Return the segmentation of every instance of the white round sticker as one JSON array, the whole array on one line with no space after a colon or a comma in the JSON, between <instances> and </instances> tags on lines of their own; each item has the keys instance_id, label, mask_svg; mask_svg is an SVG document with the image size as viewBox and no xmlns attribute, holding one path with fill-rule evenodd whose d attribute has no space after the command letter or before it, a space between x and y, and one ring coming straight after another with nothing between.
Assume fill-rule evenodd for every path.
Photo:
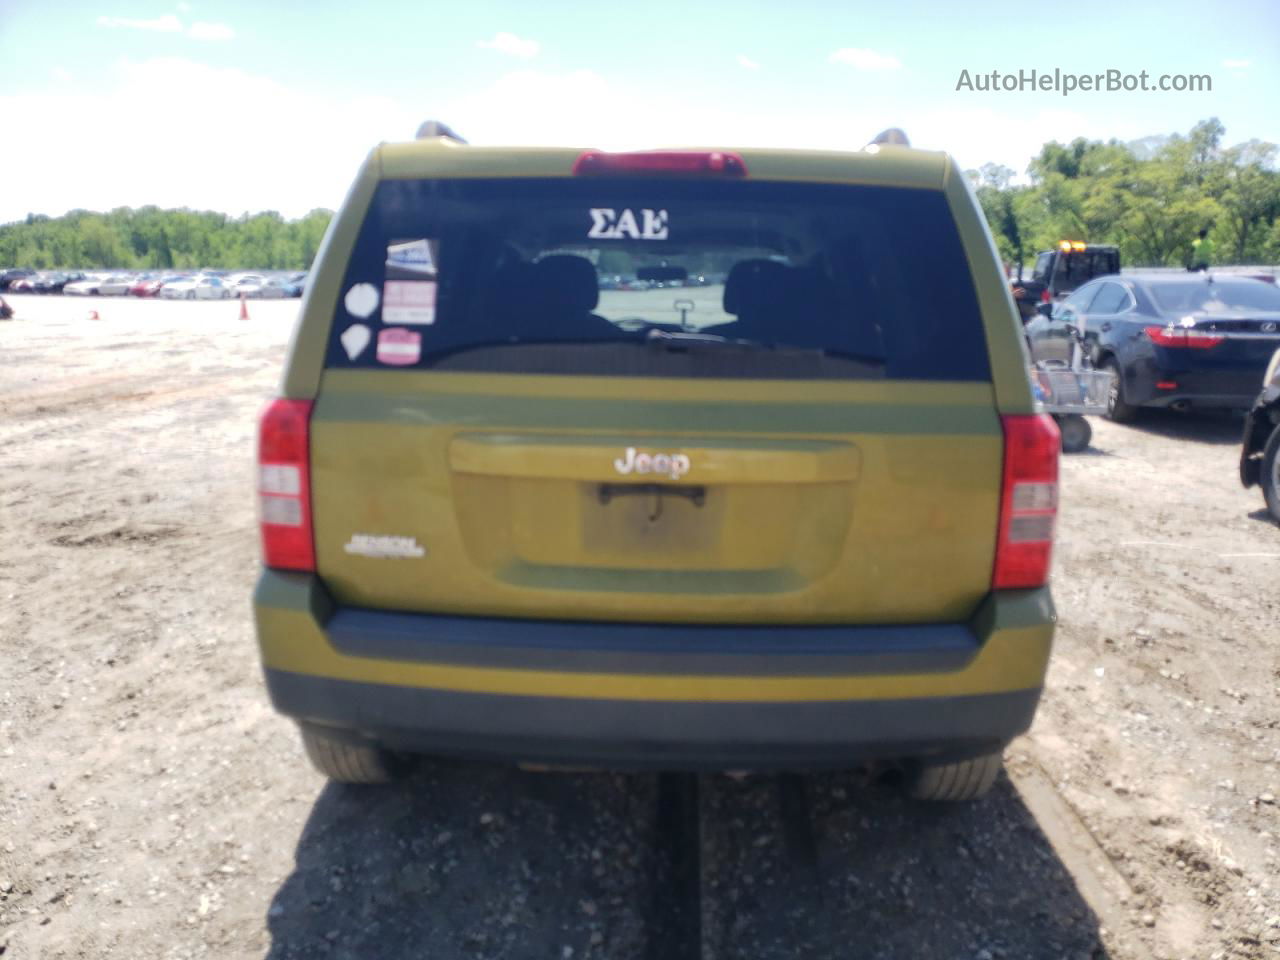
<instances>
[{"instance_id":1,"label":"white round sticker","mask_svg":"<svg viewBox=\"0 0 1280 960\"><path fill-rule=\"evenodd\" d=\"M374 285L367 283L359 283L351 287L347 292L344 299L345 308L350 315L363 319L368 317L377 309L379 302L379 293Z\"/></svg>"}]
</instances>

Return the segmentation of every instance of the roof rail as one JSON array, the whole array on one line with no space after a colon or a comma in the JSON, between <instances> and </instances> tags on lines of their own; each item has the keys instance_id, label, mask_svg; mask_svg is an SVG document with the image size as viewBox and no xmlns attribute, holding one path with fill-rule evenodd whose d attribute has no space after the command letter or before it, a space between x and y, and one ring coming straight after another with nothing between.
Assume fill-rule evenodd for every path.
<instances>
[{"instance_id":1,"label":"roof rail","mask_svg":"<svg viewBox=\"0 0 1280 960\"><path fill-rule=\"evenodd\" d=\"M908 138L904 131L899 128L893 127L884 130L871 140L868 146L875 145L892 145L909 147L910 143Z\"/></svg>"},{"instance_id":2,"label":"roof rail","mask_svg":"<svg viewBox=\"0 0 1280 960\"><path fill-rule=\"evenodd\" d=\"M419 126L415 139L440 138L446 138L461 144L467 144L466 140L453 131L448 125L436 120L427 120Z\"/></svg>"}]
</instances>

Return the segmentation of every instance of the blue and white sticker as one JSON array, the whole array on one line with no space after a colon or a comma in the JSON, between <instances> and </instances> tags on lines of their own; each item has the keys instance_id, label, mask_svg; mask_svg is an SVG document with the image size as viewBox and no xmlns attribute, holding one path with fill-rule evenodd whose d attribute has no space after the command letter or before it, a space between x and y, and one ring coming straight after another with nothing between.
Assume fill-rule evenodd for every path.
<instances>
[{"instance_id":1,"label":"blue and white sticker","mask_svg":"<svg viewBox=\"0 0 1280 960\"><path fill-rule=\"evenodd\" d=\"M386 266L389 276L396 277L425 279L436 277L437 270L430 240L424 238L408 240L394 241L387 246Z\"/></svg>"}]
</instances>

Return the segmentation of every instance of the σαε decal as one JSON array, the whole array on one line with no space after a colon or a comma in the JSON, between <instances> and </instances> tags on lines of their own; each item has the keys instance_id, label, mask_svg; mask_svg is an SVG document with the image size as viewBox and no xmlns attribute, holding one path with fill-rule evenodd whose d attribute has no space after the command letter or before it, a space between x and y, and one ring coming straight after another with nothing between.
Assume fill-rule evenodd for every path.
<instances>
[{"instance_id":1,"label":"\u03c3\u03b1\u03b5 decal","mask_svg":"<svg viewBox=\"0 0 1280 960\"><path fill-rule=\"evenodd\" d=\"M413 365L419 361L421 349L421 337L419 333L401 328L388 328L380 331L377 344L376 357L379 362L388 365Z\"/></svg>"},{"instance_id":2,"label":"\u03c3\u03b1\u03b5 decal","mask_svg":"<svg viewBox=\"0 0 1280 960\"><path fill-rule=\"evenodd\" d=\"M666 210L641 209L639 219L631 209L624 209L619 212L612 208L591 208L589 211L592 223L587 237L594 239L626 239L663 240L668 238L668 215Z\"/></svg>"},{"instance_id":3,"label":"\u03c3\u03b1\u03b5 decal","mask_svg":"<svg viewBox=\"0 0 1280 960\"><path fill-rule=\"evenodd\" d=\"M352 286L347 292L344 298L344 305L348 313L353 316L362 319L368 318L377 309L379 301L379 295L376 287L369 283L359 283Z\"/></svg>"},{"instance_id":4,"label":"\u03c3\u03b1\u03b5 decal","mask_svg":"<svg viewBox=\"0 0 1280 960\"><path fill-rule=\"evenodd\" d=\"M349 554L377 558L419 558L425 555L425 549L412 537L362 534L355 533L344 547L344 551Z\"/></svg>"},{"instance_id":5,"label":"\u03c3\u03b1\u03b5 decal","mask_svg":"<svg viewBox=\"0 0 1280 960\"><path fill-rule=\"evenodd\" d=\"M684 454L668 454L664 453L652 454L638 452L635 447L627 447L622 458L614 459L614 468L619 474L626 475L633 473L640 474L656 474L668 476L675 481L687 473L691 466L690 458Z\"/></svg>"},{"instance_id":6,"label":"\u03c3\u03b1\u03b5 decal","mask_svg":"<svg viewBox=\"0 0 1280 960\"><path fill-rule=\"evenodd\" d=\"M354 361L362 354L371 341L371 331L368 326L361 324L353 324L340 334L340 341L350 360Z\"/></svg>"},{"instance_id":7,"label":"\u03c3\u03b1\u03b5 decal","mask_svg":"<svg viewBox=\"0 0 1280 960\"><path fill-rule=\"evenodd\" d=\"M435 320L437 285L435 281L393 281L389 280L384 283L382 321L387 324L422 325L433 324Z\"/></svg>"}]
</instances>

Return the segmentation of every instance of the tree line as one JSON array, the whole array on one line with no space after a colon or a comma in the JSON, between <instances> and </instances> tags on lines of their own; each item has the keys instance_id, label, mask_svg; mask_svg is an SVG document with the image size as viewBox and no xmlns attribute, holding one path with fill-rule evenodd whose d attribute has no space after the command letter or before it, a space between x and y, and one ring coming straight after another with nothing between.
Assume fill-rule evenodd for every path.
<instances>
[{"instance_id":1,"label":"tree line","mask_svg":"<svg viewBox=\"0 0 1280 960\"><path fill-rule=\"evenodd\" d=\"M233 217L220 213L185 209L165 210L150 205L137 209L119 208L106 213L77 210L56 218L31 214L23 221L0 226L0 267L57 268L104 268L165 269L212 268L309 269L333 213L319 208L296 220L286 220L276 211Z\"/></svg>"},{"instance_id":2,"label":"tree line","mask_svg":"<svg viewBox=\"0 0 1280 960\"><path fill-rule=\"evenodd\" d=\"M1277 169L1277 145L1254 140L1224 148L1224 127L1215 117L1197 124L1188 134L1153 138L1128 144L1074 139L1070 144L1046 143L1026 171L1030 183L1014 183L1015 171L992 163L967 172L1005 262L1027 264L1037 251L1050 249L1063 240L1116 244L1125 266L1186 266L1199 231L1207 230L1212 251L1211 262L1223 264L1280 263L1280 173Z\"/></svg>"}]
</instances>

